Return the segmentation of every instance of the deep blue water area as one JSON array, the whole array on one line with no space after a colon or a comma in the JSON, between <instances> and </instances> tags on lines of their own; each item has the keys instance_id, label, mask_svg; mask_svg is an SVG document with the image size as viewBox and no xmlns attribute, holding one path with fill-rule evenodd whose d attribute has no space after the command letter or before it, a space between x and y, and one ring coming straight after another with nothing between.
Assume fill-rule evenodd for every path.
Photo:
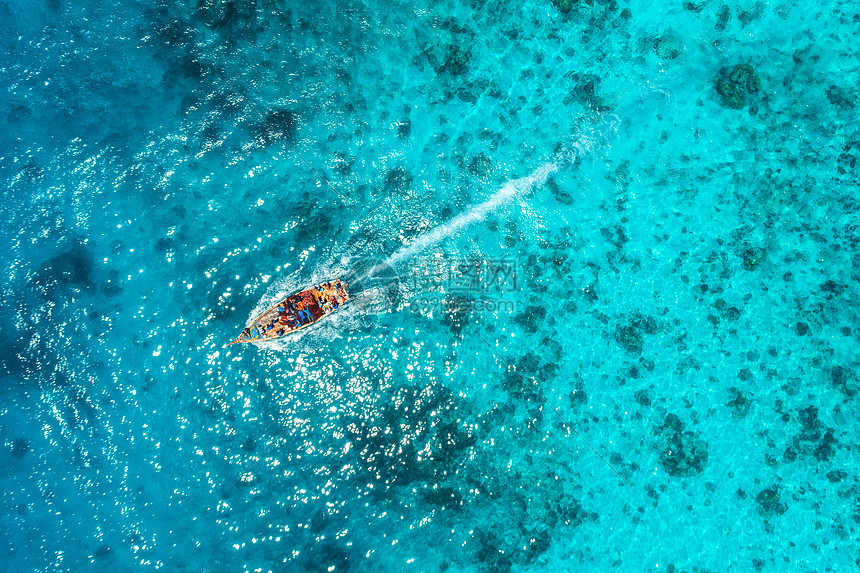
<instances>
[{"instance_id":1,"label":"deep blue water area","mask_svg":"<svg viewBox=\"0 0 860 573\"><path fill-rule=\"evenodd\" d=\"M860 569L860 320L860 121L860 9L854 1L770 2L578 0L366 2L12 0L0 2L0 237L0 334L0 568L5 571L353 571L843 572ZM333 277L352 281L354 300L329 318L277 344L226 346L253 316L283 295Z\"/></svg>"}]
</instances>

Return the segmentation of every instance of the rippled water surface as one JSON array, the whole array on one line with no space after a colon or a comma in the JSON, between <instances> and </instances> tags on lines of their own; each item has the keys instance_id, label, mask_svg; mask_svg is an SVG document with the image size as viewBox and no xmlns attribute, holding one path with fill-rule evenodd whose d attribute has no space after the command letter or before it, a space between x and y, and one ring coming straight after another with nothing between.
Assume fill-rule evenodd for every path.
<instances>
[{"instance_id":1,"label":"rippled water surface","mask_svg":"<svg viewBox=\"0 0 860 573\"><path fill-rule=\"evenodd\" d=\"M606 1L290 3L247 0L188 2L20 2L2 2L0 130L2 301L0 308L0 562L7 571L698 571L851 571L860 563L858 392L860 76L856 39L860 10L851 2L644 2ZM224 345L279 297L336 276L351 282L352 303L318 324L270 346Z\"/></svg>"}]
</instances>

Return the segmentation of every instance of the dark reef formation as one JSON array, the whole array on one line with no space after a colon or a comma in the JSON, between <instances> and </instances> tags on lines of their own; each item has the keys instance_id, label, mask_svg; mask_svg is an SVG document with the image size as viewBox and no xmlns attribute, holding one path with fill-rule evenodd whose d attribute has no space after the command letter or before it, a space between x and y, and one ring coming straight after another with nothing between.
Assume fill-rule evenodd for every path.
<instances>
[{"instance_id":1,"label":"dark reef formation","mask_svg":"<svg viewBox=\"0 0 860 573\"><path fill-rule=\"evenodd\" d=\"M269 112L262 121L258 127L258 136L265 145L269 145L279 141L290 141L294 139L298 117L296 113L287 109L276 109Z\"/></svg>"},{"instance_id":2,"label":"dark reef formation","mask_svg":"<svg viewBox=\"0 0 860 573\"><path fill-rule=\"evenodd\" d=\"M653 50L661 58L669 60L675 59L684 52L685 47L682 39L673 34L665 34L654 40Z\"/></svg>"},{"instance_id":3,"label":"dark reef formation","mask_svg":"<svg viewBox=\"0 0 860 573\"><path fill-rule=\"evenodd\" d=\"M787 510L787 506L781 502L781 497L777 486L764 489L757 494L755 500L759 506L759 511L762 516L767 517L777 516L783 514Z\"/></svg>"},{"instance_id":4,"label":"dark reef formation","mask_svg":"<svg viewBox=\"0 0 860 573\"><path fill-rule=\"evenodd\" d=\"M734 387L729 388L729 392L731 399L727 404L734 418L744 418L748 415L753 402L749 394L745 392L741 391Z\"/></svg>"},{"instance_id":5,"label":"dark reef formation","mask_svg":"<svg viewBox=\"0 0 860 573\"><path fill-rule=\"evenodd\" d=\"M825 427L818 418L819 412L818 408L814 406L809 406L798 412L797 418L801 426L801 431L793 437L790 444L783 453L783 461L792 462L801 457L813 456L817 461L828 462L834 454L834 448L838 445L832 428Z\"/></svg>"},{"instance_id":6,"label":"dark reef formation","mask_svg":"<svg viewBox=\"0 0 860 573\"><path fill-rule=\"evenodd\" d=\"M555 200L564 205L573 205L573 197L567 190L563 189L555 179L556 178L550 178L547 182L547 186Z\"/></svg>"},{"instance_id":7,"label":"dark reef formation","mask_svg":"<svg viewBox=\"0 0 860 573\"><path fill-rule=\"evenodd\" d=\"M77 243L69 249L53 257L41 265L39 269L31 279L30 284L43 298L52 299L61 291L89 293L93 292L95 287L94 278L95 270L92 250L82 243Z\"/></svg>"},{"instance_id":8,"label":"dark reef formation","mask_svg":"<svg viewBox=\"0 0 860 573\"><path fill-rule=\"evenodd\" d=\"M761 81L752 66L747 64L739 64L731 68L723 68L716 82L716 90L720 94L723 105L732 109L743 109L751 100L751 96L761 89Z\"/></svg>"},{"instance_id":9,"label":"dark reef formation","mask_svg":"<svg viewBox=\"0 0 860 573\"><path fill-rule=\"evenodd\" d=\"M574 6L577 2L576 0L552 0L553 6L557 8L562 14L568 14L572 10Z\"/></svg>"},{"instance_id":10,"label":"dark reef formation","mask_svg":"<svg viewBox=\"0 0 860 573\"><path fill-rule=\"evenodd\" d=\"M384 185L386 191L396 193L405 193L410 187L414 178L412 174L402 167L397 167L388 171L388 172L385 178Z\"/></svg>"},{"instance_id":11,"label":"dark reef formation","mask_svg":"<svg viewBox=\"0 0 860 573\"><path fill-rule=\"evenodd\" d=\"M677 415L669 413L666 417L663 424L655 428L655 433L661 436L663 443L660 457L662 465L669 475L676 477L691 477L701 474L708 459L708 444L693 431L684 431L684 425Z\"/></svg>"},{"instance_id":12,"label":"dark reef formation","mask_svg":"<svg viewBox=\"0 0 860 573\"><path fill-rule=\"evenodd\" d=\"M641 354L644 346L644 336L655 334L658 330L658 326L656 320L652 317L644 316L637 313L624 324L620 324L616 325L614 336L616 342L629 353L635 355Z\"/></svg>"},{"instance_id":13,"label":"dark reef formation","mask_svg":"<svg viewBox=\"0 0 860 573\"><path fill-rule=\"evenodd\" d=\"M767 253L765 249L760 247L747 247L742 250L741 255L743 262L743 268L748 271L756 270L767 258Z\"/></svg>"},{"instance_id":14,"label":"dark reef formation","mask_svg":"<svg viewBox=\"0 0 860 573\"><path fill-rule=\"evenodd\" d=\"M344 434L353 445L360 460L358 467L381 491L397 485L403 485L418 481L437 481L454 474L464 452L475 444L476 439L471 428L462 421L462 401L446 388L434 385L422 387L405 385L393 390L383 407L360 418L344 420Z\"/></svg>"}]
</instances>

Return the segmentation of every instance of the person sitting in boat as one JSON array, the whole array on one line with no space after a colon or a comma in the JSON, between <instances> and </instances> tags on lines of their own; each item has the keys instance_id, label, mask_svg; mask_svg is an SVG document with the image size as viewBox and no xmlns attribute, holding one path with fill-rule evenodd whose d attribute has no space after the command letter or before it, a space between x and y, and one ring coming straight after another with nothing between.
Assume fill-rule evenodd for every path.
<instances>
[{"instance_id":1,"label":"person sitting in boat","mask_svg":"<svg viewBox=\"0 0 860 573\"><path fill-rule=\"evenodd\" d=\"M300 320L304 324L309 324L311 321L311 317L304 304L300 299L296 304L297 314Z\"/></svg>"},{"instance_id":2,"label":"person sitting in boat","mask_svg":"<svg viewBox=\"0 0 860 573\"><path fill-rule=\"evenodd\" d=\"M312 295L313 295L318 307L322 310L324 314L328 313L325 307L326 297L324 293L315 287L311 289Z\"/></svg>"},{"instance_id":3,"label":"person sitting in boat","mask_svg":"<svg viewBox=\"0 0 860 573\"><path fill-rule=\"evenodd\" d=\"M291 313L287 313L281 317L282 323L286 325L291 330L297 327L300 323L299 319L297 318L295 314Z\"/></svg>"},{"instance_id":4,"label":"person sitting in boat","mask_svg":"<svg viewBox=\"0 0 860 573\"><path fill-rule=\"evenodd\" d=\"M346 295L344 285L338 280L337 282L335 295L337 299L339 305L344 303L346 300Z\"/></svg>"}]
</instances>

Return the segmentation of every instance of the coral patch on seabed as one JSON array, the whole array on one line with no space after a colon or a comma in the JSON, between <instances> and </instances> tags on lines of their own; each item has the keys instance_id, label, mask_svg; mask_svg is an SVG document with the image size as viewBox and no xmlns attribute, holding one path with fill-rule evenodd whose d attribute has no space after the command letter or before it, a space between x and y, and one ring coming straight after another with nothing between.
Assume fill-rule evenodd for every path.
<instances>
[{"instance_id":1,"label":"coral patch on seabed","mask_svg":"<svg viewBox=\"0 0 860 573\"><path fill-rule=\"evenodd\" d=\"M666 417L663 424L654 430L662 438L663 444L660 459L665 470L670 476L679 477L689 477L696 476L702 473L708 460L708 444L693 431L684 431L685 426L676 415L670 413Z\"/></svg>"},{"instance_id":2,"label":"coral patch on seabed","mask_svg":"<svg viewBox=\"0 0 860 573\"><path fill-rule=\"evenodd\" d=\"M762 84L753 67L748 64L739 64L733 67L722 69L716 83L716 89L721 98L721 102L727 107L734 109L742 109L752 101L755 94L761 90Z\"/></svg>"},{"instance_id":3,"label":"coral patch on seabed","mask_svg":"<svg viewBox=\"0 0 860 573\"><path fill-rule=\"evenodd\" d=\"M783 514L787 510L787 506L781 502L781 498L777 487L764 489L757 494L755 500L759 507L759 511L763 517L771 517Z\"/></svg>"},{"instance_id":4,"label":"coral patch on seabed","mask_svg":"<svg viewBox=\"0 0 860 573\"><path fill-rule=\"evenodd\" d=\"M645 336L657 333L657 323L653 317L642 316L637 314L624 324L617 324L614 336L617 343L629 353L636 355L641 354L644 347Z\"/></svg>"},{"instance_id":5,"label":"coral patch on seabed","mask_svg":"<svg viewBox=\"0 0 860 573\"><path fill-rule=\"evenodd\" d=\"M654 52L660 57L669 60L675 59L684 52L684 42L677 36L670 33L657 38L654 42Z\"/></svg>"},{"instance_id":6,"label":"coral patch on seabed","mask_svg":"<svg viewBox=\"0 0 860 573\"><path fill-rule=\"evenodd\" d=\"M406 169L399 167L392 169L386 175L384 184L387 191L392 192L398 192L402 193L408 189L412 183L413 177Z\"/></svg>"}]
</instances>

